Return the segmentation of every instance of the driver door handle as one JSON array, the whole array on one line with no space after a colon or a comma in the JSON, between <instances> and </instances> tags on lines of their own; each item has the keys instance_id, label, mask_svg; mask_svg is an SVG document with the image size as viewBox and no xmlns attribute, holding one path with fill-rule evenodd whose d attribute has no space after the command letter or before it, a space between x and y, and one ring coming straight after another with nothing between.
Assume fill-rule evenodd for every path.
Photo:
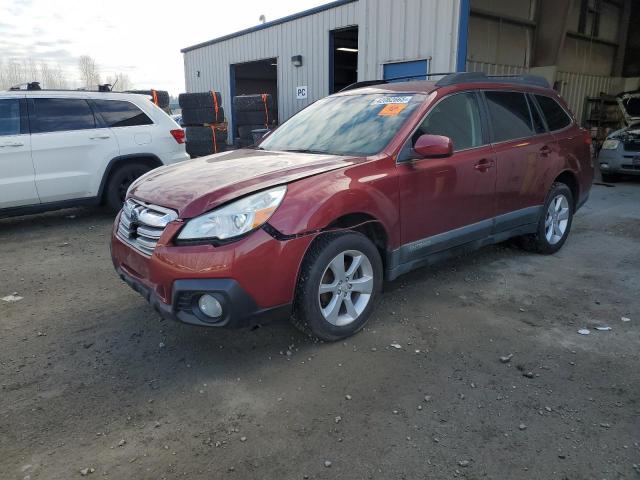
<instances>
[{"instance_id":1,"label":"driver door handle","mask_svg":"<svg viewBox=\"0 0 640 480\"><path fill-rule=\"evenodd\" d=\"M540 149L540 154L544 156L545 156L549 155L552 151L552 150L549 146L545 145Z\"/></svg>"},{"instance_id":2,"label":"driver door handle","mask_svg":"<svg viewBox=\"0 0 640 480\"><path fill-rule=\"evenodd\" d=\"M20 142L8 142L0 144L0 147L17 147L24 146L24 143Z\"/></svg>"},{"instance_id":3,"label":"driver door handle","mask_svg":"<svg viewBox=\"0 0 640 480\"><path fill-rule=\"evenodd\" d=\"M91 140L108 139L111 137L108 135L95 135L97 136L93 136L89 137Z\"/></svg>"},{"instance_id":4,"label":"driver door handle","mask_svg":"<svg viewBox=\"0 0 640 480\"><path fill-rule=\"evenodd\" d=\"M494 167L494 160L483 159L474 165L474 169L478 170L479 171L484 172Z\"/></svg>"}]
</instances>

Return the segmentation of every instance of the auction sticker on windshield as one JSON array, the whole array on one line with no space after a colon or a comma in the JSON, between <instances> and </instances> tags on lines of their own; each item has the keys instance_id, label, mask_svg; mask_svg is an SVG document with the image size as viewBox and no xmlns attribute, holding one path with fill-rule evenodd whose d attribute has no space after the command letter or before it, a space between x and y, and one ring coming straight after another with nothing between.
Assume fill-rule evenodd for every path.
<instances>
[{"instance_id":1,"label":"auction sticker on windshield","mask_svg":"<svg viewBox=\"0 0 640 480\"><path fill-rule=\"evenodd\" d=\"M381 97L373 100L372 105L378 105L399 104L408 104L413 97L411 96L387 96L385 97Z\"/></svg>"},{"instance_id":2,"label":"auction sticker on windshield","mask_svg":"<svg viewBox=\"0 0 640 480\"><path fill-rule=\"evenodd\" d=\"M407 106L407 104L399 104L395 103L393 104L386 104L378 114L378 116L396 116L400 114Z\"/></svg>"}]
</instances>

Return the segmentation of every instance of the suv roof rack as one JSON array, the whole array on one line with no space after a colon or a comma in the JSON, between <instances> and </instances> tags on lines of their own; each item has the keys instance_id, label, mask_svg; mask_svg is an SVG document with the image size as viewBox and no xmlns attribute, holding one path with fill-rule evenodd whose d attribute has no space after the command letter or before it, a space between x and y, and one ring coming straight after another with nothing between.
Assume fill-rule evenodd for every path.
<instances>
[{"instance_id":1,"label":"suv roof rack","mask_svg":"<svg viewBox=\"0 0 640 480\"><path fill-rule=\"evenodd\" d=\"M356 82L345 87L338 92L348 91L353 89L376 85L386 84L394 82L414 80L416 79L421 80L425 80L426 77L439 76L447 76L455 74L451 72L446 72L444 73L432 73L416 75L401 76L388 79L372 80Z\"/></svg>"},{"instance_id":2,"label":"suv roof rack","mask_svg":"<svg viewBox=\"0 0 640 480\"><path fill-rule=\"evenodd\" d=\"M536 86L546 88L550 88L548 81L543 77L535 75L526 74L516 75L488 75L483 72L460 72L448 74L435 84L440 87L454 85L462 83L479 83L486 82L512 84L520 84Z\"/></svg>"},{"instance_id":3,"label":"suv roof rack","mask_svg":"<svg viewBox=\"0 0 640 480\"><path fill-rule=\"evenodd\" d=\"M548 81L543 77L535 75L526 74L516 75L488 75L483 72L447 72L443 73L433 73L409 76L404 76L386 79L362 81L354 83L340 90L340 92L376 85L381 85L399 81L407 81L417 79L423 80L427 77L442 76L442 78L435 83L437 87L449 86L464 83L479 83L486 82L512 84L519 84L536 86L544 88L550 88Z\"/></svg>"}]
</instances>

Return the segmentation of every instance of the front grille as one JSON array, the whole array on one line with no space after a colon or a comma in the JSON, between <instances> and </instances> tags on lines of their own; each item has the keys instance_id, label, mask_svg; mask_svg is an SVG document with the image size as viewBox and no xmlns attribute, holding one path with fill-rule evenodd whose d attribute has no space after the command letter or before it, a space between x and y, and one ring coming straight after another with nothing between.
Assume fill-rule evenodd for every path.
<instances>
[{"instance_id":1,"label":"front grille","mask_svg":"<svg viewBox=\"0 0 640 480\"><path fill-rule=\"evenodd\" d=\"M117 236L122 240L137 250L146 255L150 256L153 252L159 239L168 223L177 219L178 215L175 211L162 207L145 203L137 200L129 199L124 204L117 231Z\"/></svg>"},{"instance_id":2,"label":"front grille","mask_svg":"<svg viewBox=\"0 0 640 480\"><path fill-rule=\"evenodd\" d=\"M627 151L640 151L640 139L631 139L624 141L624 149Z\"/></svg>"},{"instance_id":3,"label":"front grille","mask_svg":"<svg viewBox=\"0 0 640 480\"><path fill-rule=\"evenodd\" d=\"M636 165L624 165L624 163L621 167L622 169L631 170L640 170L640 164Z\"/></svg>"}]
</instances>

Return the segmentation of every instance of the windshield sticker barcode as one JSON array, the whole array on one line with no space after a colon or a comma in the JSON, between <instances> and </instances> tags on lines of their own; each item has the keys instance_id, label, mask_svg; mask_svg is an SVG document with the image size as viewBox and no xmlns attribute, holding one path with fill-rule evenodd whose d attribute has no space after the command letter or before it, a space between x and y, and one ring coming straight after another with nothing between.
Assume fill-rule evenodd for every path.
<instances>
[{"instance_id":1,"label":"windshield sticker barcode","mask_svg":"<svg viewBox=\"0 0 640 480\"><path fill-rule=\"evenodd\" d=\"M411 100L413 96L398 96L394 97L383 97L375 99L372 103L372 105L376 105L399 104L408 104Z\"/></svg>"}]
</instances>

